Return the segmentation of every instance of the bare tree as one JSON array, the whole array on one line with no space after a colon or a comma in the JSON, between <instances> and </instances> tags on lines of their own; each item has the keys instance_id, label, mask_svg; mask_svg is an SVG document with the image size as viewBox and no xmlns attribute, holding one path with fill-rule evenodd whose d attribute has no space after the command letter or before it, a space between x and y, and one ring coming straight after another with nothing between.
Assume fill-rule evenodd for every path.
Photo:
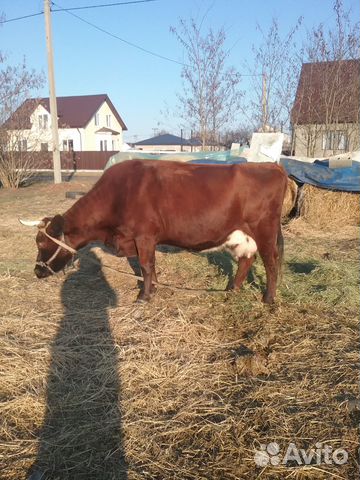
<instances>
[{"instance_id":1,"label":"bare tree","mask_svg":"<svg viewBox=\"0 0 360 480\"><path fill-rule=\"evenodd\" d=\"M249 143L251 138L252 133L252 129L248 127L243 127L239 126L239 127L226 130L222 136L222 140L226 148L230 149L233 142L234 143L238 143L242 145L245 145Z\"/></svg>"},{"instance_id":2,"label":"bare tree","mask_svg":"<svg viewBox=\"0 0 360 480\"><path fill-rule=\"evenodd\" d=\"M199 133L203 148L208 142L213 143L217 140L221 130L231 123L240 105L241 94L239 90L240 76L233 68L227 68L226 63L228 53L225 49L226 36L223 28L216 32L211 29L205 34L201 34L201 26L196 23L193 18L188 21L181 19L178 27L171 27L171 31L183 46L185 53L185 63L182 69L183 93L178 95L179 103L179 114L186 124L186 128L190 128Z\"/></svg>"},{"instance_id":3,"label":"bare tree","mask_svg":"<svg viewBox=\"0 0 360 480\"><path fill-rule=\"evenodd\" d=\"M30 115L35 107L35 101L24 103L29 97L31 93L38 90L43 84L43 75L39 75L33 70L29 70L24 59L23 62L17 65L8 65L6 56L0 52L0 181L3 187L10 187L17 188L31 175L38 159L33 153L36 147L34 140L30 138Z\"/></svg>"},{"instance_id":4,"label":"bare tree","mask_svg":"<svg viewBox=\"0 0 360 480\"><path fill-rule=\"evenodd\" d=\"M282 38L280 31L278 20L273 18L269 30L265 33L259 24L257 27L261 40L259 44L252 47L253 55L253 64L246 63L246 70L252 78L252 86L242 110L248 120L255 130L261 128L265 130L269 127L274 130L287 130L289 125L292 104L290 99L294 99L298 77L301 66L298 59L298 49L295 39L296 33L302 24L302 17L300 17L292 28Z\"/></svg>"},{"instance_id":5,"label":"bare tree","mask_svg":"<svg viewBox=\"0 0 360 480\"><path fill-rule=\"evenodd\" d=\"M322 23L315 27L308 33L304 48L304 58L306 62L303 66L296 98L292 115L292 123L295 134L293 137L300 149L306 152L306 155L312 157L320 152L323 156L353 149L359 148L359 107L360 85L359 57L360 51L360 23L352 20L351 11L345 11L342 0L335 0L333 7L335 14L335 27L327 30Z\"/></svg>"},{"instance_id":6,"label":"bare tree","mask_svg":"<svg viewBox=\"0 0 360 480\"><path fill-rule=\"evenodd\" d=\"M321 23L315 27L308 33L305 45L305 53L307 60L312 62L333 61L338 61L346 59L356 59L360 58L360 40L359 36L360 30L360 22L353 20L351 9L346 11L343 4L343 0L334 0L333 8L335 15L335 27L325 30L325 25Z\"/></svg>"}]
</instances>

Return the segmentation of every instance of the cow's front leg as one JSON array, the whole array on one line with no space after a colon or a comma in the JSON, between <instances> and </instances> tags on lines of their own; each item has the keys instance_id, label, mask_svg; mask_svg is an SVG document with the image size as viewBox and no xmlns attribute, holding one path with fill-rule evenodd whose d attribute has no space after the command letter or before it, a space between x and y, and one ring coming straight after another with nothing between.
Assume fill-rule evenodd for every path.
<instances>
[{"instance_id":1,"label":"cow's front leg","mask_svg":"<svg viewBox=\"0 0 360 480\"><path fill-rule=\"evenodd\" d=\"M140 239L136 239L136 246L138 254L139 261L142 273L144 280L144 287L142 291L138 294L137 302L148 302L150 299L150 295L152 292L152 282L153 272L155 272L155 245L152 239L143 237ZM155 278L156 280L156 273Z\"/></svg>"},{"instance_id":2,"label":"cow's front leg","mask_svg":"<svg viewBox=\"0 0 360 480\"><path fill-rule=\"evenodd\" d=\"M135 243L133 239L129 239L119 236L115 237L114 236L114 240L113 244L119 257L135 257L138 255Z\"/></svg>"}]
</instances>

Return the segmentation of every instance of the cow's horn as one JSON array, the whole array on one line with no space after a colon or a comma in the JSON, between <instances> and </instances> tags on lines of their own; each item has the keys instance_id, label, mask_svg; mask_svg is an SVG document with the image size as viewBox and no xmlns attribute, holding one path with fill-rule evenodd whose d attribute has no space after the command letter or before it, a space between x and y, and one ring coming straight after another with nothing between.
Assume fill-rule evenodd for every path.
<instances>
[{"instance_id":1,"label":"cow's horn","mask_svg":"<svg viewBox=\"0 0 360 480\"><path fill-rule=\"evenodd\" d=\"M22 225L26 226L30 226L32 227L36 226L39 228L44 227L45 225L45 223L41 220L32 221L19 219L19 221Z\"/></svg>"}]
</instances>

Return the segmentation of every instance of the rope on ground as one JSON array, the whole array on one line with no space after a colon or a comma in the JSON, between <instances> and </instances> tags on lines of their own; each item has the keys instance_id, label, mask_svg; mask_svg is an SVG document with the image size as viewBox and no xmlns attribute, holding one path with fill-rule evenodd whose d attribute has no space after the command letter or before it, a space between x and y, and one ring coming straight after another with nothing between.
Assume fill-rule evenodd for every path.
<instances>
[{"instance_id":1,"label":"rope on ground","mask_svg":"<svg viewBox=\"0 0 360 480\"><path fill-rule=\"evenodd\" d=\"M167 289L182 291L190 293L220 293L225 294L227 290L213 289L198 289L187 287L179 287L169 284L152 281L152 284L162 288L169 288ZM145 280L141 277L132 273L119 270L110 266L96 261L88 258L87 260L93 263L101 266L122 275L131 277L135 279L139 280L143 282Z\"/></svg>"}]
</instances>

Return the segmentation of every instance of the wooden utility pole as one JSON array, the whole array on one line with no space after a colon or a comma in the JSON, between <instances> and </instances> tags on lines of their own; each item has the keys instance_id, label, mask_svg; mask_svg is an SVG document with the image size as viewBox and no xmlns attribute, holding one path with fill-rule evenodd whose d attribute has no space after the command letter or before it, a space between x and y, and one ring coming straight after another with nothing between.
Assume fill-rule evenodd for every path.
<instances>
[{"instance_id":1,"label":"wooden utility pole","mask_svg":"<svg viewBox=\"0 0 360 480\"><path fill-rule=\"evenodd\" d=\"M53 60L52 37L51 17L50 8L50 0L44 0L44 12L45 16L46 38L47 51L48 65L48 76L50 100L50 109L52 133L53 155L54 183L61 183L62 179L61 174L61 166L59 145L58 126L58 120L55 87L55 81Z\"/></svg>"},{"instance_id":2,"label":"wooden utility pole","mask_svg":"<svg viewBox=\"0 0 360 480\"><path fill-rule=\"evenodd\" d=\"M264 71L262 74L262 131L264 132L266 131L267 117L267 102L266 83L266 74Z\"/></svg>"}]
</instances>

